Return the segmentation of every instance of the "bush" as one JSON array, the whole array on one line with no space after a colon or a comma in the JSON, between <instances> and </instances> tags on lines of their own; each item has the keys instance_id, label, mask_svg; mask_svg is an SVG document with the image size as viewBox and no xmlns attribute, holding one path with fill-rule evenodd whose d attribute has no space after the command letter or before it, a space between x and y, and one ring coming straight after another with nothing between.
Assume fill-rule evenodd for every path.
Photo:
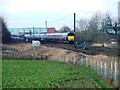
<instances>
[{"instance_id":1,"label":"bush","mask_svg":"<svg viewBox=\"0 0 120 90\"><path fill-rule=\"evenodd\" d=\"M1 27L0 32L0 36L3 36L1 37L2 39L0 40L3 44L8 43L9 43L11 39L10 37L10 33L7 28L7 26L3 18L1 16L0 18L0 22L1 26L0 27Z\"/></svg>"}]
</instances>

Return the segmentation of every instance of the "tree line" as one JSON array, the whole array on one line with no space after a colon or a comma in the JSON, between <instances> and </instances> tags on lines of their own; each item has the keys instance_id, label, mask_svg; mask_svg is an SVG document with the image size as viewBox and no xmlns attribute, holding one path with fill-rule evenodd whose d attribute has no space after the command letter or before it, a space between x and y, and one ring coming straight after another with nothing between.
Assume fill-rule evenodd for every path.
<instances>
[{"instance_id":1,"label":"tree line","mask_svg":"<svg viewBox=\"0 0 120 90\"><path fill-rule=\"evenodd\" d=\"M5 22L4 18L0 17L0 43L4 43L2 44L9 43L11 41L10 34L10 33L7 28L6 22Z\"/></svg>"},{"instance_id":2,"label":"tree line","mask_svg":"<svg viewBox=\"0 0 120 90\"><path fill-rule=\"evenodd\" d=\"M76 34L75 32L76 37L76 41L81 42L85 42L83 41L89 42L93 42L97 43L106 42L110 40L108 39L117 39L117 19L113 18L111 14L108 12L107 12L103 14L102 14L99 12L95 14L89 19L85 18L81 18L81 19L77 21ZM63 26L61 29L62 32L70 31L70 28L66 26Z\"/></svg>"}]
</instances>

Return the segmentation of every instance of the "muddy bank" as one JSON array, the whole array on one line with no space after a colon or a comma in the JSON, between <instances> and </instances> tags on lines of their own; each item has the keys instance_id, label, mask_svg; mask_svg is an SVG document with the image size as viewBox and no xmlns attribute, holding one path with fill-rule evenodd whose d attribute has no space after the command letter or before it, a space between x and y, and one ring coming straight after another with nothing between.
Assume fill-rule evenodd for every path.
<instances>
[{"instance_id":1,"label":"muddy bank","mask_svg":"<svg viewBox=\"0 0 120 90\"><path fill-rule=\"evenodd\" d=\"M48 47L50 48L44 46L36 47L35 47L30 44L26 44L26 43L24 44L17 44L13 45L15 44L7 45L3 45L2 48L2 58L3 60L8 59L13 59L17 60L15 59L24 60L53 60L51 59L58 60L66 60L66 58L69 62L69 60L73 60L74 58L78 59L79 58L77 54L71 51L66 50L62 49L52 48Z\"/></svg>"},{"instance_id":2,"label":"muddy bank","mask_svg":"<svg viewBox=\"0 0 120 90\"><path fill-rule=\"evenodd\" d=\"M70 61L78 60L79 61L81 59L89 58L89 60L102 60L106 61L107 59L107 61L112 60L116 60L119 58L117 57L112 57L104 55L100 54L102 55L89 55L81 53L77 53L73 51L69 50L56 48L43 46L37 47L32 46L30 43L19 43L21 44L16 44L2 45L2 58L3 60L7 59L8 61L8 59L21 60L56 60L61 61L65 60Z\"/></svg>"}]
</instances>

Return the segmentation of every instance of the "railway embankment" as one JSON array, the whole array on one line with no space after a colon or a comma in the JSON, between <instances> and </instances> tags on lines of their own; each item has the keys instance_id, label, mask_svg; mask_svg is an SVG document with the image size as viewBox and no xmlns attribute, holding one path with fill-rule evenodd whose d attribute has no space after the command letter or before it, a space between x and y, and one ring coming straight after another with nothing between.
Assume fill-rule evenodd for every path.
<instances>
[{"instance_id":1,"label":"railway embankment","mask_svg":"<svg viewBox=\"0 0 120 90\"><path fill-rule=\"evenodd\" d=\"M10 59L25 60L59 60L63 61L61 60L67 60L65 59L69 60L73 60L74 58L78 58L78 55L77 54L73 52L68 50L55 48L51 47L42 46L42 45L39 47L35 47L33 46L29 43L22 43L20 44L15 44L3 45L2 48L2 59L4 60L8 59L6 60Z\"/></svg>"},{"instance_id":2,"label":"railway embankment","mask_svg":"<svg viewBox=\"0 0 120 90\"><path fill-rule=\"evenodd\" d=\"M38 47L31 46L33 45L29 43L19 43L15 44L12 44L2 45L2 58L3 60L8 59L19 59L32 60L30 59L35 60L60 60L60 61L64 60L69 61L76 60L80 60L82 58L88 58L92 57L93 58L97 56L96 60L102 60L102 57L104 61L106 59L103 57L107 57L107 60L109 56L109 61L111 57L113 57L117 58L118 57L114 55L112 56L111 54L111 56L104 54L105 52L103 51L104 53L99 53L104 49L98 50L96 47L96 51L95 50L92 46L91 48L93 49L86 50L78 49L80 48L75 49L72 45L68 45L68 46L65 44L58 45L58 43L55 47L55 44L51 44L50 46L50 43L48 47L48 45L42 45ZM99 54L93 53L93 52L97 52ZM111 52L112 54L112 51ZM117 51L116 52L117 54ZM92 53L94 54L91 54Z\"/></svg>"},{"instance_id":3,"label":"railway embankment","mask_svg":"<svg viewBox=\"0 0 120 90\"><path fill-rule=\"evenodd\" d=\"M66 45L59 47L61 46L57 47L53 46L49 45L51 46L42 45L38 47L31 46L33 45L29 43L18 43L16 44L2 45L2 59L5 60L12 60L10 59L15 60L54 60L63 61L70 62L75 64L79 64L81 59L84 61L87 59L90 61L92 60L101 61L115 61L119 58L118 57L113 55L114 56L108 56L104 54L99 54L95 55L97 54L92 55L90 51L84 50L83 51L78 49L75 50L74 47L72 50L71 48L73 47L69 47L72 45L64 46ZM65 48L62 47L67 47ZM85 53L87 52L88 54Z\"/></svg>"}]
</instances>

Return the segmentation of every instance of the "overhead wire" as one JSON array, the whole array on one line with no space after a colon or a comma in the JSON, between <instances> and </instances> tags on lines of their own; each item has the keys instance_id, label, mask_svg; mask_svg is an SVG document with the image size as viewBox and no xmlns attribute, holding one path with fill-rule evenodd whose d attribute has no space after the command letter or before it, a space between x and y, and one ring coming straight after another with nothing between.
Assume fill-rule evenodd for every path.
<instances>
[{"instance_id":1,"label":"overhead wire","mask_svg":"<svg viewBox=\"0 0 120 90\"><path fill-rule=\"evenodd\" d=\"M110 8L112 9L100 10L92 12L78 12L75 14L91 14L95 13L100 12L100 13L113 10L118 9L116 8ZM53 23L58 22L59 22L64 20L68 18L74 14L72 13L69 14L63 17L56 20L49 20L49 22L55 22Z\"/></svg>"},{"instance_id":2,"label":"overhead wire","mask_svg":"<svg viewBox=\"0 0 120 90\"><path fill-rule=\"evenodd\" d=\"M101 10L100 10L92 12L76 12L76 15L79 16L81 14L85 14L85 15L89 14L93 14L98 12L103 13L107 12L118 9L116 8L109 8L111 9ZM69 18L74 14L72 13L69 14L63 17L56 20L52 20L47 22L54 23L59 23L63 21L64 21L64 24L66 19L68 22L68 18ZM71 19L73 19L72 17ZM73 26L72 24L71 26Z\"/></svg>"},{"instance_id":3,"label":"overhead wire","mask_svg":"<svg viewBox=\"0 0 120 90\"><path fill-rule=\"evenodd\" d=\"M71 13L63 17L56 20L51 20L48 22L59 22L64 20L68 18L73 14Z\"/></svg>"},{"instance_id":4,"label":"overhead wire","mask_svg":"<svg viewBox=\"0 0 120 90\"><path fill-rule=\"evenodd\" d=\"M101 10L90 12L77 12L77 14L91 14L99 12L104 12L114 10L116 9L117 11L117 8L110 8L112 9Z\"/></svg>"}]
</instances>

